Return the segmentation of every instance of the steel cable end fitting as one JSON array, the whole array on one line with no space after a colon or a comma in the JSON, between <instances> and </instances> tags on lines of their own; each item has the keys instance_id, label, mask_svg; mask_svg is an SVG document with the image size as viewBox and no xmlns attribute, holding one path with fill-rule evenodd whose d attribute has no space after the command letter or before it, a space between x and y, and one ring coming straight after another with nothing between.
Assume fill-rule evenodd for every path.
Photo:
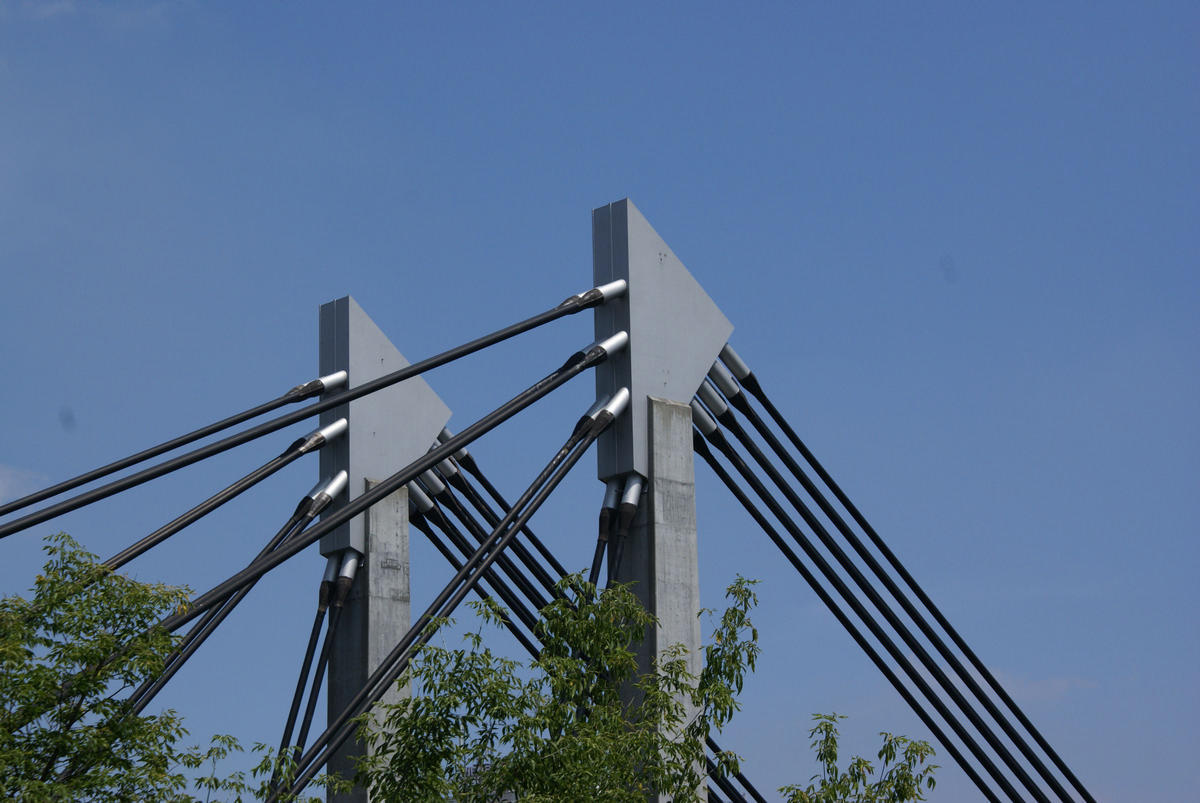
<instances>
[{"instance_id":1,"label":"steel cable end fitting","mask_svg":"<svg viewBox=\"0 0 1200 803\"><path fill-rule=\"evenodd\" d=\"M431 499L419 485L414 481L407 484L410 508L423 515L433 510L434 505Z\"/></svg>"},{"instance_id":2,"label":"steel cable end fitting","mask_svg":"<svg viewBox=\"0 0 1200 803\"><path fill-rule=\"evenodd\" d=\"M627 479L619 508L617 531L618 537L622 538L627 536L630 525L637 511L645 480L638 474L632 472Z\"/></svg>"},{"instance_id":3,"label":"steel cable end fitting","mask_svg":"<svg viewBox=\"0 0 1200 803\"><path fill-rule=\"evenodd\" d=\"M722 349L719 356L739 382L756 397L762 398L763 392L760 384L750 369L728 343Z\"/></svg>"},{"instance_id":4,"label":"steel cable end fitting","mask_svg":"<svg viewBox=\"0 0 1200 803\"><path fill-rule=\"evenodd\" d=\"M706 438L714 434L718 429L717 424L700 403L697 399L693 399L690 404L694 424Z\"/></svg>"},{"instance_id":5,"label":"steel cable end fitting","mask_svg":"<svg viewBox=\"0 0 1200 803\"><path fill-rule=\"evenodd\" d=\"M603 406L596 416L597 420L606 416L609 422L622 414L628 406L631 399L631 391L626 387L620 387Z\"/></svg>"},{"instance_id":6,"label":"steel cable end fitting","mask_svg":"<svg viewBox=\"0 0 1200 803\"><path fill-rule=\"evenodd\" d=\"M336 593L333 605L342 608L347 598L362 557L356 550L347 548L343 553L340 571L336 580Z\"/></svg>"},{"instance_id":7,"label":"steel cable end fitting","mask_svg":"<svg viewBox=\"0 0 1200 803\"><path fill-rule=\"evenodd\" d=\"M627 408L631 397L630 391L623 387L610 396L602 401L598 400L579 421L576 426L575 433L578 434L586 430L592 436L598 435L618 416Z\"/></svg>"},{"instance_id":8,"label":"steel cable end fitting","mask_svg":"<svg viewBox=\"0 0 1200 803\"><path fill-rule=\"evenodd\" d=\"M458 468L451 459L447 458L439 462L436 467L438 473L448 482L453 482L458 477L460 472Z\"/></svg>"},{"instance_id":9,"label":"steel cable end fitting","mask_svg":"<svg viewBox=\"0 0 1200 803\"><path fill-rule=\"evenodd\" d=\"M565 299L559 306L560 308L570 306L580 309L584 309L596 306L623 295L627 290L628 285L625 279L620 279L593 288Z\"/></svg>"},{"instance_id":10,"label":"steel cable end fitting","mask_svg":"<svg viewBox=\"0 0 1200 803\"><path fill-rule=\"evenodd\" d=\"M629 342L629 335L627 331L623 330L595 343L586 350L589 354L594 350L598 349L604 352L604 356L608 356L621 350L627 347Z\"/></svg>"},{"instance_id":11,"label":"steel cable end fitting","mask_svg":"<svg viewBox=\"0 0 1200 803\"><path fill-rule=\"evenodd\" d=\"M474 463L473 459L464 446L455 452L452 456L460 464L469 469L473 467ZM438 436L438 442L443 444L448 441L453 437L453 433L444 426Z\"/></svg>"},{"instance_id":12,"label":"steel cable end fitting","mask_svg":"<svg viewBox=\"0 0 1200 803\"><path fill-rule=\"evenodd\" d=\"M309 515L314 517L318 514L348 486L348 473L344 470L339 470L330 480L317 490L315 494L310 493L312 504Z\"/></svg>"},{"instance_id":13,"label":"steel cable end fitting","mask_svg":"<svg viewBox=\"0 0 1200 803\"><path fill-rule=\"evenodd\" d=\"M751 371L744 361L739 357L734 349L727 342L722 349L719 355L720 359L728 366L730 370L739 380L744 381L746 377L750 375Z\"/></svg>"},{"instance_id":14,"label":"steel cable end fitting","mask_svg":"<svg viewBox=\"0 0 1200 803\"><path fill-rule=\"evenodd\" d=\"M717 420L723 420L725 416L729 413L729 408L725 401L716 390L708 381L703 381L696 394Z\"/></svg>"},{"instance_id":15,"label":"steel cable end fitting","mask_svg":"<svg viewBox=\"0 0 1200 803\"><path fill-rule=\"evenodd\" d=\"M611 524L612 516L616 511L621 491L621 484L619 479L614 478L607 482L599 518L599 529L598 540L604 542L608 541Z\"/></svg>"},{"instance_id":16,"label":"steel cable end fitting","mask_svg":"<svg viewBox=\"0 0 1200 803\"><path fill-rule=\"evenodd\" d=\"M726 397L732 401L736 397L741 394L741 389L731 371L719 360L714 362L708 372L708 377Z\"/></svg>"},{"instance_id":17,"label":"steel cable end fitting","mask_svg":"<svg viewBox=\"0 0 1200 803\"><path fill-rule=\"evenodd\" d=\"M319 592L318 611L326 611L330 603L331 594L337 574L340 563L340 557L336 555L330 555L327 561L319 588Z\"/></svg>"},{"instance_id":18,"label":"steel cable end fitting","mask_svg":"<svg viewBox=\"0 0 1200 803\"><path fill-rule=\"evenodd\" d=\"M346 371L342 370L296 386L283 395L294 401L305 399L341 387L347 383L348 375Z\"/></svg>"},{"instance_id":19,"label":"steel cable end fitting","mask_svg":"<svg viewBox=\"0 0 1200 803\"><path fill-rule=\"evenodd\" d=\"M419 481L430 496L435 497L441 496L447 489L445 484L438 475L431 470L426 470L419 475Z\"/></svg>"},{"instance_id":20,"label":"steel cable end fitting","mask_svg":"<svg viewBox=\"0 0 1200 803\"><path fill-rule=\"evenodd\" d=\"M311 433L301 441L297 447L301 455L320 448L329 441L342 435L348 430L348 423L346 418L342 418Z\"/></svg>"},{"instance_id":21,"label":"steel cable end fitting","mask_svg":"<svg viewBox=\"0 0 1200 803\"><path fill-rule=\"evenodd\" d=\"M563 364L563 369L585 363L592 365L600 363L614 353L627 346L629 339L628 333L623 330L615 334L603 339L595 341L588 346L572 354Z\"/></svg>"}]
</instances>

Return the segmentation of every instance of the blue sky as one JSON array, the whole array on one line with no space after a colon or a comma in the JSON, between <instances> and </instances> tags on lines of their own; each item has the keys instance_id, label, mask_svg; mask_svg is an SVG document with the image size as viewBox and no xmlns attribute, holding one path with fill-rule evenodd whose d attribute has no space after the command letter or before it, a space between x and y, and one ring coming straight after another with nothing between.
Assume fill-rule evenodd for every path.
<instances>
[{"instance_id":1,"label":"blue sky","mask_svg":"<svg viewBox=\"0 0 1200 803\"><path fill-rule=\"evenodd\" d=\"M0 446L0 497L9 499L259 402L315 375L317 306L350 293L410 359L418 359L545 308L590 285L590 210L629 196L735 325L733 341L815 452L1099 800L1180 800L1194 790L1198 660L1200 325L1200 15L1190 3L1064 4L995 8L946 3L562 4L73 3L0 2L0 364L8 381ZM702 580L708 605L737 572L761 579L763 662L723 743L745 755L745 771L763 790L809 778L808 715L845 712L851 749L870 751L880 729L924 737L920 723L701 465L697 467ZM311 613L319 556L267 581L162 699L185 715L195 737L222 730L249 741L277 742ZM293 432L5 540L0 589L22 591L36 573L40 535L63 528L106 557L282 450ZM140 577L208 588L248 560L315 480L316 464L302 463L130 567ZM462 428L591 339L591 322L580 316L427 377ZM564 438L593 391L583 379L473 449L513 497ZM602 489L585 465L533 524L570 566L585 566ZM980 800L964 775L945 767L935 800ZM417 550L436 579L443 566Z\"/></svg>"}]
</instances>

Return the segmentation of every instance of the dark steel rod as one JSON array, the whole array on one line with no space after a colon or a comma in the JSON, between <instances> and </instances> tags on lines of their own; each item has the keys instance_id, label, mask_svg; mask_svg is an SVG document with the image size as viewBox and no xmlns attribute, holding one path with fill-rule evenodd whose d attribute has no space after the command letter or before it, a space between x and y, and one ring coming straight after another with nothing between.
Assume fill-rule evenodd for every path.
<instances>
[{"instance_id":1,"label":"dark steel rod","mask_svg":"<svg viewBox=\"0 0 1200 803\"><path fill-rule=\"evenodd\" d=\"M168 629L174 629L196 617L226 594L253 581L392 493L444 459L584 371L606 360L610 349L623 348L627 340L621 342L593 344L587 351L576 352L558 369L446 442L427 453L323 519L298 539L294 539L268 556L254 562L243 570L194 600L188 611L164 620L162 624Z\"/></svg>"},{"instance_id":2,"label":"dark steel rod","mask_svg":"<svg viewBox=\"0 0 1200 803\"><path fill-rule=\"evenodd\" d=\"M1055 766L1087 803L1097 802L1066 763L953 626L868 521L798 435L765 392L756 376L733 353L731 361L723 351L722 357L733 371L741 385L755 398L839 502L861 528L871 542L925 607L979 675L1016 718ZM742 393L727 397L741 410L752 410Z\"/></svg>"},{"instance_id":3,"label":"dark steel rod","mask_svg":"<svg viewBox=\"0 0 1200 803\"><path fill-rule=\"evenodd\" d=\"M105 498L301 421L465 356L557 319L601 304L608 298L599 287L571 297L554 308L351 389L331 395L312 405L287 414L137 473L21 518L0 525L0 538Z\"/></svg>"},{"instance_id":4,"label":"dark steel rod","mask_svg":"<svg viewBox=\"0 0 1200 803\"><path fill-rule=\"evenodd\" d=\"M1022 800L1021 796L978 743L933 691L904 653L880 626L798 527L757 476L736 452L722 452L761 499L861 621L919 689L927 700L1012 800ZM960 765L976 782L981 791L990 796L991 792L941 729L883 660L812 573L799 560L766 519L731 480L725 482L772 540L781 550L814 591L930 729L958 761ZM729 476L713 457L701 433L697 433L694 442L695 451L706 459L723 480Z\"/></svg>"}]
</instances>

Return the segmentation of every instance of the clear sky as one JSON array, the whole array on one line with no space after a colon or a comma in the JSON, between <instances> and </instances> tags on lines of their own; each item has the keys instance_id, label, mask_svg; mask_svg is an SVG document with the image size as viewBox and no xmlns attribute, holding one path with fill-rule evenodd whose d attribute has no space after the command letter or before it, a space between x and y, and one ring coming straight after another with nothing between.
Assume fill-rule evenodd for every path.
<instances>
[{"instance_id":1,"label":"clear sky","mask_svg":"<svg viewBox=\"0 0 1200 803\"><path fill-rule=\"evenodd\" d=\"M1099 800L1181 801L1195 794L1200 536L1200 13L1192 3L1068 3L989 7L954 3L534 4L0 2L0 362L6 382L0 438L0 498L13 498L269 398L316 375L318 305L350 293L413 361L543 309L590 285L590 210L626 196L633 200L735 326L733 341L819 457ZM844 712L850 749L871 751L881 729L925 737L922 725L701 464L697 466L702 584L709 605L736 573L761 579L763 659L723 745L743 753L746 773L765 791L813 774L805 733L813 711ZM195 738L230 731L246 742L277 742L309 623L322 561L315 553L269 579L161 699L184 714ZM274 455L305 426L0 543L0 590L27 589L39 565L40 536L64 528L105 558ZM315 461L302 463L130 567L140 577L208 588L245 563L317 478ZM462 428L592 339L584 315L427 377ZM511 497L522 490L592 398L585 378L473 449ZM588 462L533 524L572 568L588 564L601 491ZM934 800L981 800L964 775L946 766ZM446 573L436 557L416 549L417 595L440 586Z\"/></svg>"}]
</instances>

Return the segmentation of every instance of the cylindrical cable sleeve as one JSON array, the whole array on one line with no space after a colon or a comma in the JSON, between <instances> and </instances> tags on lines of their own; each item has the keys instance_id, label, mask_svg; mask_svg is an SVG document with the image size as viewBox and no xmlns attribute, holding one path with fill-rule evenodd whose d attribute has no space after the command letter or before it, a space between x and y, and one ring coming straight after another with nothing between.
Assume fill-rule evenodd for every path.
<instances>
[{"instance_id":1,"label":"cylindrical cable sleeve","mask_svg":"<svg viewBox=\"0 0 1200 803\"><path fill-rule=\"evenodd\" d=\"M406 486L408 490L410 506L420 513L425 513L434 508L433 502L416 481L412 481Z\"/></svg>"},{"instance_id":2,"label":"cylindrical cable sleeve","mask_svg":"<svg viewBox=\"0 0 1200 803\"><path fill-rule=\"evenodd\" d=\"M609 535L613 518L614 508L605 507L601 509L599 516L597 541L599 545L606 544L609 539Z\"/></svg>"},{"instance_id":3,"label":"cylindrical cable sleeve","mask_svg":"<svg viewBox=\"0 0 1200 803\"><path fill-rule=\"evenodd\" d=\"M332 591L337 576L337 572L340 562L340 557L335 554L328 557L325 569L319 586L318 595L318 610L323 611L327 609L331 601Z\"/></svg>"},{"instance_id":4,"label":"cylindrical cable sleeve","mask_svg":"<svg viewBox=\"0 0 1200 803\"><path fill-rule=\"evenodd\" d=\"M467 450L463 448L454 453L453 458L461 464L465 461L471 459ZM453 437L453 433L447 428L443 427L438 436L438 442L443 443Z\"/></svg>"},{"instance_id":5,"label":"cylindrical cable sleeve","mask_svg":"<svg viewBox=\"0 0 1200 803\"><path fill-rule=\"evenodd\" d=\"M353 553L353 555L347 555L343 562L342 568L335 582L335 591L332 606L337 607L343 607L348 597L353 584L360 557L358 553L351 549L346 549L345 553Z\"/></svg>"},{"instance_id":6,"label":"cylindrical cable sleeve","mask_svg":"<svg viewBox=\"0 0 1200 803\"><path fill-rule=\"evenodd\" d=\"M621 480L618 478L614 478L607 481L604 495L602 503L602 510L615 510L619 500L622 488Z\"/></svg>"},{"instance_id":7,"label":"cylindrical cable sleeve","mask_svg":"<svg viewBox=\"0 0 1200 803\"><path fill-rule=\"evenodd\" d=\"M645 480L641 475L631 472L626 478L624 489L621 499L621 506L631 506L636 508L639 503L645 484Z\"/></svg>"},{"instance_id":8,"label":"cylindrical cable sleeve","mask_svg":"<svg viewBox=\"0 0 1200 803\"><path fill-rule=\"evenodd\" d=\"M709 382L706 380L702 382L696 394L711 412L713 416L719 420L727 413L729 409L724 399L720 396Z\"/></svg>"},{"instance_id":9,"label":"cylindrical cable sleeve","mask_svg":"<svg viewBox=\"0 0 1200 803\"><path fill-rule=\"evenodd\" d=\"M735 378L725 365L718 360L713 363L708 372L707 376L725 396L731 399L737 396L741 395L741 389Z\"/></svg>"},{"instance_id":10,"label":"cylindrical cable sleeve","mask_svg":"<svg viewBox=\"0 0 1200 803\"><path fill-rule=\"evenodd\" d=\"M720 359L727 365L732 373L739 381L743 381L751 375L751 371L744 361L742 361L730 344L726 343L719 355Z\"/></svg>"},{"instance_id":11,"label":"cylindrical cable sleeve","mask_svg":"<svg viewBox=\"0 0 1200 803\"><path fill-rule=\"evenodd\" d=\"M446 485L442 481L432 470L428 470L421 473L418 479L422 486L431 497L437 497L444 493L446 489Z\"/></svg>"}]
</instances>

